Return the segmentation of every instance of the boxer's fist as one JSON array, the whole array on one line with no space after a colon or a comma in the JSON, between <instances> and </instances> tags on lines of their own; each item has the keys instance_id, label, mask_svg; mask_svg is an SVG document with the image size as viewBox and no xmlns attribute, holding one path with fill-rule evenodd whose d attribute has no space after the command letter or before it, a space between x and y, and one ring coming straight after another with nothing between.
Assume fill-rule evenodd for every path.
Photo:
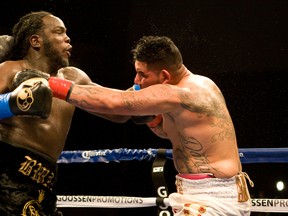
<instances>
[{"instance_id":1,"label":"boxer's fist","mask_svg":"<svg viewBox=\"0 0 288 216\"><path fill-rule=\"evenodd\" d=\"M39 117L45 119L49 117L51 109L52 101L52 93L48 85L48 80L41 78L33 78L28 80L27 80L20 84L13 92L6 94L6 99L10 109L12 115L21 116L34 116Z\"/></svg>"},{"instance_id":2,"label":"boxer's fist","mask_svg":"<svg viewBox=\"0 0 288 216\"><path fill-rule=\"evenodd\" d=\"M137 91L141 89L140 85L136 84L134 84L132 88L133 88L134 91Z\"/></svg>"},{"instance_id":3,"label":"boxer's fist","mask_svg":"<svg viewBox=\"0 0 288 216\"><path fill-rule=\"evenodd\" d=\"M49 80L50 76L50 74L42 72L42 71L31 69L25 69L25 70L17 72L12 82L12 88L14 89L16 88L22 83L29 79L34 78L42 78L48 80Z\"/></svg>"},{"instance_id":4,"label":"boxer's fist","mask_svg":"<svg viewBox=\"0 0 288 216\"><path fill-rule=\"evenodd\" d=\"M16 74L13 80L12 85L15 89L19 84L28 79L36 77L40 77L49 81L49 86L51 89L54 97L67 101L69 98L70 93L74 84L74 82L68 80L50 76L50 74L42 72L42 71L31 69L28 69L21 71Z\"/></svg>"}]
</instances>

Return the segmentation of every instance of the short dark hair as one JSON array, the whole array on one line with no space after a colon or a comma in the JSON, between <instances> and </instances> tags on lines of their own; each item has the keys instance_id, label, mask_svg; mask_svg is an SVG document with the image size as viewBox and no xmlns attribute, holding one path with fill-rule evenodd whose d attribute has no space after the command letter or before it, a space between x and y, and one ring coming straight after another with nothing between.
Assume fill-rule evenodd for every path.
<instances>
[{"instance_id":1,"label":"short dark hair","mask_svg":"<svg viewBox=\"0 0 288 216\"><path fill-rule=\"evenodd\" d=\"M27 54L29 46L30 46L29 41L30 36L34 34L36 34L40 32L44 24L43 21L43 17L47 16L52 14L46 11L40 11L36 12L31 12L23 16L19 19L18 23L15 24L12 30L12 35L14 39L14 43L13 52L11 58L15 60L21 59Z\"/></svg>"},{"instance_id":2,"label":"short dark hair","mask_svg":"<svg viewBox=\"0 0 288 216\"><path fill-rule=\"evenodd\" d=\"M132 50L133 59L134 63L136 60L146 62L150 66L154 68L162 69L175 70L179 69L183 63L182 55L177 47L174 43L169 37L163 36L144 36L139 39L135 46Z\"/></svg>"}]
</instances>

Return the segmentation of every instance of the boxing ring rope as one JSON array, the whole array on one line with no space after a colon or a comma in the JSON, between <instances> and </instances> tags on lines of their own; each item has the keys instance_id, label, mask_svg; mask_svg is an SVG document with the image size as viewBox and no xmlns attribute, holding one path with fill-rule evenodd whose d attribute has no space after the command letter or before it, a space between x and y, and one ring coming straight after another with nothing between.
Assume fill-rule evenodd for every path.
<instances>
[{"instance_id":1,"label":"boxing ring rope","mask_svg":"<svg viewBox=\"0 0 288 216\"><path fill-rule=\"evenodd\" d=\"M57 163L84 163L88 162L92 163L99 162L106 162L104 163L136 160L140 161L145 160L151 161L158 157L159 151L168 159L172 159L172 149L134 149L120 148L118 149L91 150L63 151L58 159ZM110 196L71 195L57 195L57 207L71 207L100 208L136 208L162 206L169 206L169 199L166 197L144 197ZM240 159L242 164L257 163L288 163L288 148L240 148L239 153ZM288 199L260 199L256 198L252 200L251 212L274 212L281 213L288 212Z\"/></svg>"},{"instance_id":2,"label":"boxing ring rope","mask_svg":"<svg viewBox=\"0 0 288 216\"><path fill-rule=\"evenodd\" d=\"M60 156L57 162L60 163L79 163L92 162L90 163L99 162L115 162L135 160L146 160L150 161L156 158L159 149L134 149L120 148L111 150L110 149L98 150L89 150L83 151L79 150L75 151L63 151ZM242 164L255 163L288 163L288 148L240 148L239 153L240 159ZM165 149L165 155L167 159L172 159L172 149Z\"/></svg>"}]
</instances>

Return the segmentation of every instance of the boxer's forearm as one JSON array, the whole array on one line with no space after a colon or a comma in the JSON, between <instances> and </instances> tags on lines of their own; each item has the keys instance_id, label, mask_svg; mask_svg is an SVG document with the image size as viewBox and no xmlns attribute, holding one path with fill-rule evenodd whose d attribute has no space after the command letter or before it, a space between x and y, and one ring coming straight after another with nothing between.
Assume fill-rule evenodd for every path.
<instances>
[{"instance_id":1,"label":"boxer's forearm","mask_svg":"<svg viewBox=\"0 0 288 216\"><path fill-rule=\"evenodd\" d=\"M66 100L69 103L90 113L98 113L112 115L116 114L117 115L130 115L129 109L125 104L121 98L121 93L126 91L124 91L113 89L114 90L97 85L74 85L70 91L69 96Z\"/></svg>"}]
</instances>

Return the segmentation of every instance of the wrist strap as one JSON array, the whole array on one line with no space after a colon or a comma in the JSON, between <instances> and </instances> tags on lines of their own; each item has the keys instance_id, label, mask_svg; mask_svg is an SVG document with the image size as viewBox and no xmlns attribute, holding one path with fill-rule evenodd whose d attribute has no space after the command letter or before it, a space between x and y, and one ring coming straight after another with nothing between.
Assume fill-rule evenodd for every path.
<instances>
[{"instance_id":1,"label":"wrist strap","mask_svg":"<svg viewBox=\"0 0 288 216\"><path fill-rule=\"evenodd\" d=\"M14 115L11 110L10 108L9 101L11 93L10 91L10 93L2 94L0 94L0 119L8 118L14 116Z\"/></svg>"},{"instance_id":2,"label":"wrist strap","mask_svg":"<svg viewBox=\"0 0 288 216\"><path fill-rule=\"evenodd\" d=\"M155 116L154 120L153 120L150 122L146 124L151 128L154 128L159 125L162 121L163 119L161 114L160 114L156 116Z\"/></svg>"},{"instance_id":3,"label":"wrist strap","mask_svg":"<svg viewBox=\"0 0 288 216\"><path fill-rule=\"evenodd\" d=\"M55 77L50 77L49 80L49 85L53 93L53 97L60 98L58 99L66 100L69 98L71 91L71 89L74 83L73 82L68 80Z\"/></svg>"}]
</instances>

